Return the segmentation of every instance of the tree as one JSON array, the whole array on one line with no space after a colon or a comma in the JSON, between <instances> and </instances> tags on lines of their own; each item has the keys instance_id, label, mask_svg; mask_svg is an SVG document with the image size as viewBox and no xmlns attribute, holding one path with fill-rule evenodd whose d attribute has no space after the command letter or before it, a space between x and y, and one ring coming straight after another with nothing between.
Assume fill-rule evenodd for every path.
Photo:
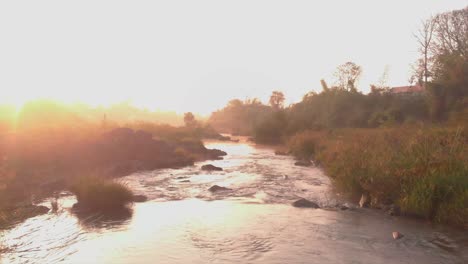
<instances>
[{"instance_id":1,"label":"tree","mask_svg":"<svg viewBox=\"0 0 468 264\"><path fill-rule=\"evenodd\" d=\"M346 63L339 66L338 66L336 71L334 75L335 79L335 83L338 88L344 90L356 92L357 91L356 86L358 80L361 75L362 71L362 68L356 64L352 62L346 62Z\"/></svg>"},{"instance_id":2,"label":"tree","mask_svg":"<svg viewBox=\"0 0 468 264\"><path fill-rule=\"evenodd\" d=\"M436 25L435 30L435 38L434 49L436 54L457 54L461 56L466 60L468 56L468 7L460 10L456 10L449 12L443 13L436 16L435 21Z\"/></svg>"},{"instance_id":3,"label":"tree","mask_svg":"<svg viewBox=\"0 0 468 264\"><path fill-rule=\"evenodd\" d=\"M283 106L285 99L284 95L282 92L278 91L273 91L271 96L270 97L269 102L271 106L275 109L281 109Z\"/></svg>"},{"instance_id":4,"label":"tree","mask_svg":"<svg viewBox=\"0 0 468 264\"><path fill-rule=\"evenodd\" d=\"M390 88L387 83L388 81L388 77L389 67L390 66L386 65L382 74L379 79L377 84L372 84L370 85L371 91L370 93L375 95L376 94L380 94L385 92L389 92Z\"/></svg>"},{"instance_id":5,"label":"tree","mask_svg":"<svg viewBox=\"0 0 468 264\"><path fill-rule=\"evenodd\" d=\"M467 88L468 62L468 7L464 9L443 13L430 18L424 22L416 37L420 46L421 58L418 59L418 64L416 67L416 75L420 80L424 79L423 82L430 98L430 107L432 119L436 121L442 121L448 117L449 112L459 109L455 111L463 111Z\"/></svg>"},{"instance_id":6,"label":"tree","mask_svg":"<svg viewBox=\"0 0 468 264\"><path fill-rule=\"evenodd\" d=\"M419 64L416 69L416 75L418 75L418 80L422 76L424 79L424 85L425 87L428 81L428 77L430 76L429 67L430 54L433 43L433 34L437 24L437 18L431 17L425 21L422 21L420 29L414 35L419 45L419 50L422 55L422 59L421 59Z\"/></svg>"},{"instance_id":7,"label":"tree","mask_svg":"<svg viewBox=\"0 0 468 264\"><path fill-rule=\"evenodd\" d=\"M184 114L184 122L186 127L193 127L195 126L197 122L194 116L191 112L188 112Z\"/></svg>"},{"instance_id":8,"label":"tree","mask_svg":"<svg viewBox=\"0 0 468 264\"><path fill-rule=\"evenodd\" d=\"M390 70L389 65L386 65L384 68L384 70L380 78L379 79L378 84L379 88L386 89L390 88L389 87L388 84L388 80L389 68Z\"/></svg>"}]
</instances>

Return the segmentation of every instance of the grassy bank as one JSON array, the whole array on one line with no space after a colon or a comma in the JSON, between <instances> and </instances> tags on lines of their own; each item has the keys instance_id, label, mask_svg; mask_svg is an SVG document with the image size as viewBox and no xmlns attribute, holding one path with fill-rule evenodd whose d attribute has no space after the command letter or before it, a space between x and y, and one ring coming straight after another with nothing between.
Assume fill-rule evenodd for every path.
<instances>
[{"instance_id":1,"label":"grassy bank","mask_svg":"<svg viewBox=\"0 0 468 264\"><path fill-rule=\"evenodd\" d=\"M291 153L300 158L310 157L321 164L327 173L333 180L337 188L344 192L359 195L364 192L370 195L372 207L384 204L397 204L405 214L423 217L441 223L446 223L464 227L468 227L468 152L467 148L468 136L466 129L460 128L404 128L400 127L385 129L345 129L336 131L322 132L309 131L297 134L290 139L288 145Z\"/></svg>"}]
</instances>

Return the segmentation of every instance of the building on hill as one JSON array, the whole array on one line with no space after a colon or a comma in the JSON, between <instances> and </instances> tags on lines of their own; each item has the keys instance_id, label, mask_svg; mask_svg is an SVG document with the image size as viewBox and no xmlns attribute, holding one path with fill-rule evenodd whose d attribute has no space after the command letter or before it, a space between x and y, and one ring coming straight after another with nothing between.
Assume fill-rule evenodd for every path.
<instances>
[{"instance_id":1,"label":"building on hill","mask_svg":"<svg viewBox=\"0 0 468 264\"><path fill-rule=\"evenodd\" d=\"M424 87L418 84L414 85L406 86L395 87L391 87L390 91L392 94L403 95L412 95L421 94L425 91Z\"/></svg>"}]
</instances>

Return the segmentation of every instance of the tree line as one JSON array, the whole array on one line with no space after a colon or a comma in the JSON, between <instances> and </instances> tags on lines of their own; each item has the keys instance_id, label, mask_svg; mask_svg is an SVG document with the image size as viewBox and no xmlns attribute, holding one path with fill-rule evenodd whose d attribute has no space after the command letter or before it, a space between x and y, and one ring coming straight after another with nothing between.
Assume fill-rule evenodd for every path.
<instances>
[{"instance_id":1,"label":"tree line","mask_svg":"<svg viewBox=\"0 0 468 264\"><path fill-rule=\"evenodd\" d=\"M237 99L230 101L226 107L213 113L207 122L217 129L224 132L251 136L259 142L276 142L285 136L309 129L322 130L340 128L371 128L404 124L427 123L467 123L468 111L468 7L461 10L457 10L436 15L423 22L421 28L415 36L420 46L420 58L415 65L413 77L410 81L411 85L419 85L423 87L423 92L405 93L395 93L386 83L386 70L379 83L372 85L368 95L358 91L357 84L362 73L362 67L352 62L347 62L337 67L332 85L328 84L326 80L321 80L321 92L308 92L300 102L284 107L284 93L274 90L267 105L256 99L242 101Z\"/></svg>"}]
</instances>

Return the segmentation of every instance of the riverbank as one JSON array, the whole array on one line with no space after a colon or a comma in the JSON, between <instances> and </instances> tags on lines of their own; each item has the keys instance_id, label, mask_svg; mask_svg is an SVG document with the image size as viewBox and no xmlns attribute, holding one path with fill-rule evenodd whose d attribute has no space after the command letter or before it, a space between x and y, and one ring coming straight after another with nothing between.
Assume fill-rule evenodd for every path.
<instances>
[{"instance_id":1,"label":"riverbank","mask_svg":"<svg viewBox=\"0 0 468 264\"><path fill-rule=\"evenodd\" d=\"M323 167L325 171L332 179L334 184L340 191L351 195L358 199L362 196L368 197L367 201L370 207L377 208L396 208L404 215L420 217L439 223L443 223L468 229L468 135L465 128L442 128L438 127L422 128L396 128L366 129L344 129L326 132L310 131L301 132L289 138L287 145L289 152L299 159L312 159Z\"/></svg>"},{"instance_id":2,"label":"riverbank","mask_svg":"<svg viewBox=\"0 0 468 264\"><path fill-rule=\"evenodd\" d=\"M350 207L347 211L334 207L338 201L329 179L321 168L294 166L294 157L275 155L272 147L263 147L241 139L239 143L213 141L204 143L207 148L219 149L228 153L223 159L207 162L196 162L194 166L180 168L138 172L121 178L131 190L148 197L148 202L133 204L131 211L109 216L76 213L72 206L77 202L73 195L60 197L58 212L32 218L2 233L2 247L9 249L0 256L2 263L32 262L51 263L58 260L67 263L148 263L155 259L162 263L257 263L267 264L320 262L318 263L403 263L466 263L467 256L466 232L405 217L393 217L376 210ZM290 204L300 198L310 200L320 205L321 209L297 208ZM222 167L223 171L202 171L201 166L208 163ZM225 187L231 190L210 193L209 188L215 185ZM394 240L392 236L393 230L405 234L402 239Z\"/></svg>"},{"instance_id":3,"label":"riverbank","mask_svg":"<svg viewBox=\"0 0 468 264\"><path fill-rule=\"evenodd\" d=\"M95 134L85 134L81 131L64 136L56 137L43 134L18 137L5 153L0 163L0 228L4 228L38 214L48 212L42 208L37 208L32 205L63 190L69 190L71 185L78 179L90 176L105 179L110 179L127 175L139 171L181 167L193 165L195 161L212 160L221 159L225 152L214 149L207 149L199 138L193 137L176 137L172 139L160 138L142 130L137 131L127 128L117 128ZM173 135L178 130L174 129Z\"/></svg>"}]
</instances>

